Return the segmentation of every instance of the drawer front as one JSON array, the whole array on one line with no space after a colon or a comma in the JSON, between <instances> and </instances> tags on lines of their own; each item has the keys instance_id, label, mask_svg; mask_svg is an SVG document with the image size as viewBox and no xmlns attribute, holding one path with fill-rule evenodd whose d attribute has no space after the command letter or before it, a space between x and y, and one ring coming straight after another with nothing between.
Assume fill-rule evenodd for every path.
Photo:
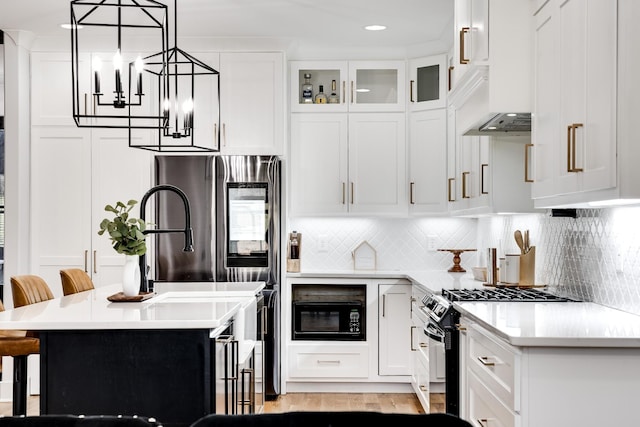
<instances>
[{"instance_id":1,"label":"drawer front","mask_svg":"<svg viewBox=\"0 0 640 427\"><path fill-rule=\"evenodd\" d=\"M491 392L473 372L468 372L468 412L467 420L477 427L513 427L520 426L520 417L508 408L494 395Z\"/></svg>"},{"instance_id":2,"label":"drawer front","mask_svg":"<svg viewBox=\"0 0 640 427\"><path fill-rule=\"evenodd\" d=\"M467 368L475 373L492 391L501 400L509 407L516 411L520 411L519 396L519 386L518 382L520 370L520 353L512 347L502 343L491 337L475 324L469 329L469 341Z\"/></svg>"},{"instance_id":3,"label":"drawer front","mask_svg":"<svg viewBox=\"0 0 640 427\"><path fill-rule=\"evenodd\" d=\"M295 378L368 378L369 374L369 354L367 344L363 345L343 346L326 345L318 346L301 345L303 346L289 346L289 377Z\"/></svg>"},{"instance_id":4,"label":"drawer front","mask_svg":"<svg viewBox=\"0 0 640 427\"><path fill-rule=\"evenodd\" d=\"M429 395L430 391L429 384L429 361L421 355L415 355L414 360L414 384L412 384L415 392L426 414L430 412L430 404Z\"/></svg>"}]
</instances>

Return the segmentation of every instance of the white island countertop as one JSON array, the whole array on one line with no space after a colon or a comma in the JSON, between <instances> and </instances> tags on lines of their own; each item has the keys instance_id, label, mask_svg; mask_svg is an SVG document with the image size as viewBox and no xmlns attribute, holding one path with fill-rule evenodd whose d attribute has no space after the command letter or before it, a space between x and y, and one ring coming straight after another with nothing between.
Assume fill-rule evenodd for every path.
<instances>
[{"instance_id":1,"label":"white island countertop","mask_svg":"<svg viewBox=\"0 0 640 427\"><path fill-rule=\"evenodd\" d=\"M590 302L455 302L454 307L461 313L515 346L530 347L615 347L640 348L640 316Z\"/></svg>"},{"instance_id":2,"label":"white island countertop","mask_svg":"<svg viewBox=\"0 0 640 427\"><path fill-rule=\"evenodd\" d=\"M219 283L190 284L181 288L177 282L174 287L167 285L161 286L161 291L151 298L141 302L111 302L106 298L122 290L120 285L111 285L5 311L0 313L0 329L57 330L85 330L162 329L214 329L225 324L249 301L265 286L263 282L239 284L235 290Z\"/></svg>"}]
</instances>

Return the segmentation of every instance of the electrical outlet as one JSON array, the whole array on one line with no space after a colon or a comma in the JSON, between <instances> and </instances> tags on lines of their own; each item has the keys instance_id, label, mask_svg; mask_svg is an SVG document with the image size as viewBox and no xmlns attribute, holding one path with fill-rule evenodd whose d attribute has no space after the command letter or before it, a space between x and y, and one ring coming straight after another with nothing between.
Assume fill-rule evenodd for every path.
<instances>
[{"instance_id":1,"label":"electrical outlet","mask_svg":"<svg viewBox=\"0 0 640 427\"><path fill-rule=\"evenodd\" d=\"M437 250L438 243L438 239L436 235L428 235L427 238L427 250L432 252Z\"/></svg>"},{"instance_id":2,"label":"electrical outlet","mask_svg":"<svg viewBox=\"0 0 640 427\"><path fill-rule=\"evenodd\" d=\"M319 235L318 244L318 252L323 253L324 253L328 252L329 248L328 247L328 236L325 234L321 234L323 235Z\"/></svg>"},{"instance_id":3,"label":"electrical outlet","mask_svg":"<svg viewBox=\"0 0 640 427\"><path fill-rule=\"evenodd\" d=\"M616 259L616 271L620 273L623 273L624 259L624 257L622 253L618 253Z\"/></svg>"}]
</instances>

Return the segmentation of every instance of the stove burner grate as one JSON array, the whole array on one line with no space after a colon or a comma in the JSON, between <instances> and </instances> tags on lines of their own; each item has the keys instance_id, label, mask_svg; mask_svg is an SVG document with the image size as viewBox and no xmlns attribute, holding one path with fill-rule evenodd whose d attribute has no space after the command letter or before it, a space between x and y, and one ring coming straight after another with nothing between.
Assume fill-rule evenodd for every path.
<instances>
[{"instance_id":1,"label":"stove burner grate","mask_svg":"<svg viewBox=\"0 0 640 427\"><path fill-rule=\"evenodd\" d=\"M491 289L476 289L442 290L442 295L447 299L451 301L512 301L535 302L554 301L564 302L572 300L565 297L558 296L539 289L507 288L493 288Z\"/></svg>"}]
</instances>

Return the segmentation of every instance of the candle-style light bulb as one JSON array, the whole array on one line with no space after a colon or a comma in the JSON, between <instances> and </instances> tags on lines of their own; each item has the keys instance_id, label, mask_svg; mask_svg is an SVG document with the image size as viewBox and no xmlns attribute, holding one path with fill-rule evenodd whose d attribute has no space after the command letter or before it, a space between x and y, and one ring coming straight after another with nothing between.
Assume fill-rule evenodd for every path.
<instances>
[{"instance_id":1,"label":"candle-style light bulb","mask_svg":"<svg viewBox=\"0 0 640 427\"><path fill-rule=\"evenodd\" d=\"M100 57L97 56L93 58L92 67L94 71L94 94L100 94L101 91L100 86L100 73L102 66L102 61Z\"/></svg>"},{"instance_id":2,"label":"candle-style light bulb","mask_svg":"<svg viewBox=\"0 0 640 427\"><path fill-rule=\"evenodd\" d=\"M144 63L141 57L139 56L138 56L135 61L135 68L137 75L137 90L136 95L140 96L141 94L142 96L142 72L144 67Z\"/></svg>"},{"instance_id":3,"label":"candle-style light bulb","mask_svg":"<svg viewBox=\"0 0 640 427\"><path fill-rule=\"evenodd\" d=\"M193 110L193 100L190 98L186 99L183 104L184 122L184 128L189 130L192 126Z\"/></svg>"},{"instance_id":4,"label":"candle-style light bulb","mask_svg":"<svg viewBox=\"0 0 640 427\"><path fill-rule=\"evenodd\" d=\"M171 104L169 99L167 98L165 98L163 102L163 116L165 120L168 120L170 111Z\"/></svg>"},{"instance_id":5,"label":"candle-style light bulb","mask_svg":"<svg viewBox=\"0 0 640 427\"><path fill-rule=\"evenodd\" d=\"M122 91L121 70L122 72L122 57L119 48L113 58L113 64L115 72L115 77L116 93L120 94Z\"/></svg>"}]
</instances>

